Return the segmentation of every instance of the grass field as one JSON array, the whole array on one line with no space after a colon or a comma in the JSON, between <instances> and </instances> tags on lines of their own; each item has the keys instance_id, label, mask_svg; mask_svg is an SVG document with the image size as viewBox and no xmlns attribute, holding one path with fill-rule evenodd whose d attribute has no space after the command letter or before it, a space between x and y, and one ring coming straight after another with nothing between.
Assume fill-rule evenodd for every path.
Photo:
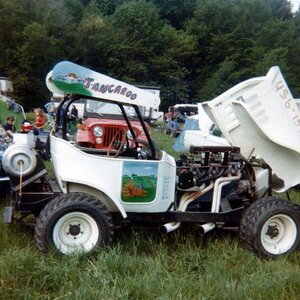
<instances>
[{"instance_id":1,"label":"grass field","mask_svg":"<svg viewBox=\"0 0 300 300\"><path fill-rule=\"evenodd\" d=\"M0 299L161 299L277 299L300 299L300 252L294 253L290 256L271 261L263 260L241 247L235 233L214 231L201 238L197 226L184 226L163 238L155 229L136 229L126 228L116 230L113 246L108 249L100 250L92 256L77 255L70 257L62 256L54 253L42 254L35 247L32 228L14 224L8 226L0 223ZM174 141L155 129L153 133L157 145L169 148ZM291 199L299 203L297 192L292 192ZM7 200L3 200L1 206L2 211Z\"/></svg>"}]
</instances>

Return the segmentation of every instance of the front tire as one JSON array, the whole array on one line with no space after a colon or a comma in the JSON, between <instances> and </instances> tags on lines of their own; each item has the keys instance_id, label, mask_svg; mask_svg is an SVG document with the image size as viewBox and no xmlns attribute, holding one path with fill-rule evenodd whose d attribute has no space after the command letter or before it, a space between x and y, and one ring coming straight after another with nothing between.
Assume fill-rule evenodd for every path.
<instances>
[{"instance_id":1,"label":"front tire","mask_svg":"<svg viewBox=\"0 0 300 300\"><path fill-rule=\"evenodd\" d=\"M242 219L239 232L240 240L246 245L248 249L251 249L260 256L266 258L273 258L290 253L300 248L300 206L288 201L282 200L274 197L270 197L265 199L257 201L251 205L251 207L247 209Z\"/></svg>"},{"instance_id":2,"label":"front tire","mask_svg":"<svg viewBox=\"0 0 300 300\"><path fill-rule=\"evenodd\" d=\"M113 231L112 219L110 214L106 207L96 198L83 193L72 193L59 196L50 201L41 212L37 220L35 228L35 239L37 247L44 252L52 248L63 254L68 255L78 252L84 253L88 253L99 247L104 247L110 245L112 241Z\"/></svg>"}]
</instances>

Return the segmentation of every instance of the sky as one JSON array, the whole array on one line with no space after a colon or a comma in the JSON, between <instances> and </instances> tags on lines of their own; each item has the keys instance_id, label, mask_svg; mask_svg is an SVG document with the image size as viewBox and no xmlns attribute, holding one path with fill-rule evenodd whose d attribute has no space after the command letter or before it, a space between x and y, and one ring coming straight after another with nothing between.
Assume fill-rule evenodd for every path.
<instances>
[{"instance_id":1,"label":"sky","mask_svg":"<svg viewBox=\"0 0 300 300\"><path fill-rule=\"evenodd\" d=\"M300 3L300 0L289 0L291 3L293 7L292 6L292 10L293 12L297 11Z\"/></svg>"}]
</instances>

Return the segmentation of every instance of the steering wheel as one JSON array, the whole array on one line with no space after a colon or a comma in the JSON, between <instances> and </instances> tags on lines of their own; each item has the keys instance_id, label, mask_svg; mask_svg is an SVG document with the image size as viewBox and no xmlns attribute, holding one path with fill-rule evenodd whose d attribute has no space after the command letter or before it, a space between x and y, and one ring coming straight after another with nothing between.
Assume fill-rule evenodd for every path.
<instances>
[{"instance_id":1,"label":"steering wheel","mask_svg":"<svg viewBox=\"0 0 300 300\"><path fill-rule=\"evenodd\" d=\"M109 144L107 152L107 156L108 156L110 155L110 151L115 148L114 147L113 145L117 142L117 148L114 150L117 150L114 156L114 158L118 157L121 151L122 150L125 143L127 137L127 133L125 129L123 128L119 128L121 129L118 129L111 140L110 144ZM121 140L118 138L116 138L120 136L121 136Z\"/></svg>"}]
</instances>

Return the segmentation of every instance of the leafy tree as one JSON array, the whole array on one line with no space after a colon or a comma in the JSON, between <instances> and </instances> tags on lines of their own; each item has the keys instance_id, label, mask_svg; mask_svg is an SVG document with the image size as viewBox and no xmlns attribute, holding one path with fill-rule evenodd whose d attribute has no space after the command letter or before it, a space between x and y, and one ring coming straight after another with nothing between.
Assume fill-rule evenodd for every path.
<instances>
[{"instance_id":1,"label":"leafy tree","mask_svg":"<svg viewBox=\"0 0 300 300\"><path fill-rule=\"evenodd\" d=\"M270 6L272 10L272 13L274 17L284 19L284 20L292 18L292 14L291 9L292 9L291 4L289 1L285 0L267 0L267 2Z\"/></svg>"},{"instance_id":2,"label":"leafy tree","mask_svg":"<svg viewBox=\"0 0 300 300\"><path fill-rule=\"evenodd\" d=\"M84 6L80 0L64 0L64 2L63 7L60 7L60 11L64 12L63 13L63 16L68 19L71 18L76 24L82 17L82 15Z\"/></svg>"},{"instance_id":3,"label":"leafy tree","mask_svg":"<svg viewBox=\"0 0 300 300\"><path fill-rule=\"evenodd\" d=\"M129 0L97 0L97 3L99 8L104 15L111 15L115 12L116 8L120 6L125 3L129 2Z\"/></svg>"},{"instance_id":4,"label":"leafy tree","mask_svg":"<svg viewBox=\"0 0 300 300\"><path fill-rule=\"evenodd\" d=\"M183 31L179 31L166 24L160 20L159 13L156 7L152 4L139 1L126 4L118 8L113 16L113 23L116 28L122 29L121 34L123 37L119 46L120 49L121 63L127 62L120 70L127 75L123 79L144 84L158 85L162 87L162 101L166 103L169 93L176 91L177 97L180 101L188 101L189 97L189 84L186 79L190 72L190 66L195 47L194 40Z\"/></svg>"},{"instance_id":5,"label":"leafy tree","mask_svg":"<svg viewBox=\"0 0 300 300\"><path fill-rule=\"evenodd\" d=\"M188 35L183 31L178 31L168 25L165 25L157 36L157 50L151 61L152 71L152 77L157 79L157 84L162 86L163 101L167 101L169 95L176 95L175 102L189 102L191 98L191 88L193 81L190 77L193 63L193 58L196 52L196 43L192 36Z\"/></svg>"},{"instance_id":6,"label":"leafy tree","mask_svg":"<svg viewBox=\"0 0 300 300\"><path fill-rule=\"evenodd\" d=\"M53 37L47 35L47 30L44 25L33 22L25 27L22 33L22 37L24 41L21 46L17 50L15 55L16 61L16 66L9 69L9 75L13 78L16 91L21 99L22 99L26 108L30 108L27 102L26 96L30 94L30 106L39 106L39 104L45 102L46 88L45 89L44 79L50 68L49 64L44 64L58 57L57 52L57 40Z\"/></svg>"},{"instance_id":7,"label":"leafy tree","mask_svg":"<svg viewBox=\"0 0 300 300\"><path fill-rule=\"evenodd\" d=\"M292 42L294 38L294 31L293 27L290 23L291 14L285 13L290 11L290 7L287 1L280 1L242 0L238 2L227 0L210 0L212 1L201 0L199 5L192 20L187 25L187 30L190 34L194 35L198 43L198 53L195 60L194 72L195 86L199 87L195 94L202 99L210 99L215 96L241 81L251 77L265 74L272 65L279 65L283 70L288 72L288 62L289 52L288 47Z\"/></svg>"},{"instance_id":8,"label":"leafy tree","mask_svg":"<svg viewBox=\"0 0 300 300\"><path fill-rule=\"evenodd\" d=\"M36 0L16 1L9 1L1 0L0 5L2 12L0 23L1 57L0 69L5 75L10 77L13 81L16 98L27 107L36 103L40 103L45 96L44 80L46 72L50 69L47 64L56 50L56 46L53 40L48 34L47 30L43 25L39 23L45 16L44 4Z\"/></svg>"},{"instance_id":9,"label":"leafy tree","mask_svg":"<svg viewBox=\"0 0 300 300\"><path fill-rule=\"evenodd\" d=\"M300 16L299 9L295 16L291 21L292 24L294 28L294 35L289 44L287 44L289 51L287 57L287 63L289 67L289 70L286 75L287 75L288 82L293 94L295 98L300 98L300 82L299 78L300 70Z\"/></svg>"},{"instance_id":10,"label":"leafy tree","mask_svg":"<svg viewBox=\"0 0 300 300\"><path fill-rule=\"evenodd\" d=\"M153 4L142 1L138 1L136 2L130 2L117 8L116 12L111 16L111 21L119 37L119 62L120 64L118 72L123 79L132 82L138 82L142 84L149 82L150 78L150 60L155 54L157 47L157 36L162 27L162 23L159 17L159 13L157 9Z\"/></svg>"},{"instance_id":11,"label":"leafy tree","mask_svg":"<svg viewBox=\"0 0 300 300\"><path fill-rule=\"evenodd\" d=\"M197 0L183 0L185 1L179 0L152 0L152 1L159 9L161 18L169 22L171 26L177 29L183 29L184 27L185 22L193 17L194 9L195 11L196 7Z\"/></svg>"},{"instance_id":12,"label":"leafy tree","mask_svg":"<svg viewBox=\"0 0 300 300\"><path fill-rule=\"evenodd\" d=\"M119 40L118 36L107 17L103 16L96 2L93 2L84 9L82 18L78 24L78 28L75 34L75 46L77 57L76 62L81 63L96 70L101 71L111 76L117 66L114 65L114 60L118 61L118 46Z\"/></svg>"},{"instance_id":13,"label":"leafy tree","mask_svg":"<svg viewBox=\"0 0 300 300\"><path fill-rule=\"evenodd\" d=\"M34 0L0 0L0 75L11 77L14 83L16 98L28 107L42 105L48 95L44 82L45 76L55 63L61 60L70 60L130 83L161 86L163 105L167 106L168 100L179 102L188 102L211 99L237 83L250 77L264 75L272 65L279 65L285 75L294 95L299 97L300 93L299 73L300 69L300 13L292 14L290 3L286 0L110 0L50 0L46 1Z\"/></svg>"}]
</instances>

